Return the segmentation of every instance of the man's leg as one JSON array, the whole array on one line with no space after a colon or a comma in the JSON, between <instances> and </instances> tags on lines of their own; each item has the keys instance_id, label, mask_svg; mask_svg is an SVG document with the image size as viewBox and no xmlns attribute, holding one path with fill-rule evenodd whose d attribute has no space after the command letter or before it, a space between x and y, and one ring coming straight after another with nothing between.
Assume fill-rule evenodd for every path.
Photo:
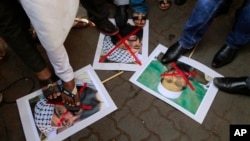
<instances>
[{"instance_id":1,"label":"man's leg","mask_svg":"<svg viewBox=\"0 0 250 141\"><path fill-rule=\"evenodd\" d=\"M236 12L238 12L236 15L236 21L233 27L233 28L232 32L228 35L224 44L223 45L215 55L212 62L212 66L216 68L221 67L232 62L236 56L240 47L246 45L250 40L250 14L249 16L250 10L250 0L246 0L242 5L242 7Z\"/></svg>"},{"instance_id":2,"label":"man's leg","mask_svg":"<svg viewBox=\"0 0 250 141\"><path fill-rule=\"evenodd\" d=\"M13 0L1 0L0 3L0 35L6 40L9 45L20 57L27 66L31 68L34 72L38 72L45 68L45 63L41 55L37 49L30 35L28 30L30 26L29 20L28 19L24 12L19 3Z\"/></svg>"},{"instance_id":3,"label":"man's leg","mask_svg":"<svg viewBox=\"0 0 250 141\"><path fill-rule=\"evenodd\" d=\"M74 73L71 64L70 64L67 52L63 44L73 24L75 16L76 16L79 4L79 1L75 1L71 2L67 0L52 0L54 1L47 0L39 1L19 0L26 13L29 17L31 21L39 39L46 52L51 64L53 67L57 76L63 81L63 86L65 87L60 87L60 91L62 92L61 98L65 105L75 109L75 108L79 109L80 103L80 99L77 93L76 87L74 81ZM57 5L60 1L61 5L59 8ZM50 85L47 85L47 87L50 91ZM60 25L56 24L60 22ZM65 11L67 13L65 16Z\"/></svg>"},{"instance_id":4,"label":"man's leg","mask_svg":"<svg viewBox=\"0 0 250 141\"><path fill-rule=\"evenodd\" d=\"M82 5L87 11L89 19L93 22L94 22L98 30L100 30L100 32L106 35L114 35L118 33L119 31L119 29L112 23L108 20L109 16L109 10L107 6L106 5L106 0L80 0L80 1Z\"/></svg>"},{"instance_id":5,"label":"man's leg","mask_svg":"<svg viewBox=\"0 0 250 141\"><path fill-rule=\"evenodd\" d=\"M191 50L194 46L194 45L200 41L204 34L207 29L214 19L221 7L223 6L224 0L198 0L197 4L193 10L191 15L185 25L183 31L182 35L179 40L178 42L171 46L170 47L160 61L165 64L175 61L182 55L186 53Z\"/></svg>"},{"instance_id":6,"label":"man's leg","mask_svg":"<svg viewBox=\"0 0 250 141\"><path fill-rule=\"evenodd\" d=\"M219 13L217 13L220 9L223 4L223 0L199 0L196 5L191 15L188 20L185 24L183 31L181 38L180 36L179 44L183 46L183 48L190 49L197 43L200 41L204 34L207 29L210 25L214 19L214 17Z\"/></svg>"},{"instance_id":7,"label":"man's leg","mask_svg":"<svg viewBox=\"0 0 250 141\"><path fill-rule=\"evenodd\" d=\"M129 0L114 0L114 4L117 6L116 9L114 17L116 24L118 27L122 27L126 26L128 19L128 13L127 11L129 7Z\"/></svg>"},{"instance_id":8,"label":"man's leg","mask_svg":"<svg viewBox=\"0 0 250 141\"><path fill-rule=\"evenodd\" d=\"M1 0L0 3L0 36L4 37L4 38L8 43L9 45L23 61L25 64L35 72L39 80L42 81L47 80L51 78L52 74L48 67L46 67L46 64L42 57L40 53L37 49L30 35L28 30L30 26L29 20L28 19L25 13L20 5L17 1L13 0ZM57 97L61 94L59 93L52 93L52 99Z\"/></svg>"},{"instance_id":9,"label":"man's leg","mask_svg":"<svg viewBox=\"0 0 250 141\"><path fill-rule=\"evenodd\" d=\"M239 12L237 16L237 18L234 26L232 31L228 36L226 40L226 44L234 48L234 49L238 49L242 46L248 43L249 43L250 39L250 13L250 0L246 0Z\"/></svg>"}]
</instances>

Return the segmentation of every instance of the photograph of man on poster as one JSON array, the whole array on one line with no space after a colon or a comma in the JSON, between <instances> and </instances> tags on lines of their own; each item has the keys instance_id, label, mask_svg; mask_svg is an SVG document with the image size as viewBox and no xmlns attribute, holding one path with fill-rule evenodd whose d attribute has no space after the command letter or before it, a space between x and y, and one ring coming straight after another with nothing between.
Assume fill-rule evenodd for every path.
<instances>
[{"instance_id":1,"label":"photograph of man on poster","mask_svg":"<svg viewBox=\"0 0 250 141\"><path fill-rule=\"evenodd\" d=\"M202 122L218 90L212 83L214 77L221 75L204 65L190 58L183 56L177 61L164 64L160 61L165 52L166 52L167 48L162 45L158 45L146 61L142 68L134 73L134 74L130 79L130 81L149 93L153 95L174 107L191 117L197 121Z\"/></svg>"},{"instance_id":2,"label":"photograph of man on poster","mask_svg":"<svg viewBox=\"0 0 250 141\"><path fill-rule=\"evenodd\" d=\"M192 67L187 64L180 62L173 62L164 66L158 59L152 61L138 79L137 81L145 85L146 87L150 88L159 94L169 99L187 110L192 113L195 114L201 103L206 93L209 86L210 81L205 79L205 74ZM155 84L152 83L152 80L155 80Z\"/></svg>"},{"instance_id":3,"label":"photograph of man on poster","mask_svg":"<svg viewBox=\"0 0 250 141\"><path fill-rule=\"evenodd\" d=\"M76 110L68 107L61 101L51 101L44 96L42 90L40 89L22 97L17 99L17 105L25 136L26 140L35 141L45 141L64 140L70 136L89 126L95 122L103 118L109 114L117 109L117 107L107 91L96 73L91 65L88 65L74 72L75 78L75 82L79 96L80 96L81 105ZM60 79L56 83L61 84Z\"/></svg>"},{"instance_id":4,"label":"photograph of man on poster","mask_svg":"<svg viewBox=\"0 0 250 141\"><path fill-rule=\"evenodd\" d=\"M148 20L146 23L144 27L139 27L135 26L131 20L130 18L125 26L119 28L119 33L115 35L111 36L100 34L98 42L95 56L93 66L95 69L106 70L117 70L134 71L140 67L148 56Z\"/></svg>"},{"instance_id":5,"label":"photograph of man on poster","mask_svg":"<svg viewBox=\"0 0 250 141\"><path fill-rule=\"evenodd\" d=\"M106 56L106 58L104 62L108 62L113 63L111 62L120 63L129 63L133 64L136 63L140 63L142 58L142 43L143 29L141 28L139 28L128 23L127 25L121 28L120 29L119 34L114 36L105 36L103 42L103 46L102 48L103 54L100 58L105 57L106 54L110 52L113 48L117 47L110 55ZM134 34L130 34L134 32L132 31L135 31Z\"/></svg>"},{"instance_id":6,"label":"photograph of man on poster","mask_svg":"<svg viewBox=\"0 0 250 141\"><path fill-rule=\"evenodd\" d=\"M62 102L53 103L49 102L46 98L42 98L35 104L34 109L34 117L35 123L40 132L47 138L49 139L55 136L59 133L76 124L82 120L86 118L99 111L100 109L100 102L97 98L97 91L94 89L88 86L78 86L78 90L82 90L80 89L84 87L84 88L80 94L81 104L81 106L80 111L76 112L71 111L67 110L67 109Z\"/></svg>"}]
</instances>

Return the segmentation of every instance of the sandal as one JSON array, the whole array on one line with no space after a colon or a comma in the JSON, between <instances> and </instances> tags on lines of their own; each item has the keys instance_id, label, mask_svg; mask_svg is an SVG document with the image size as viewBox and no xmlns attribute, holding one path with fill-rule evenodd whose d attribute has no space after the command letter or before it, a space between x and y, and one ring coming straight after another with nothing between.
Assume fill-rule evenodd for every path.
<instances>
[{"instance_id":1,"label":"sandal","mask_svg":"<svg viewBox=\"0 0 250 141\"><path fill-rule=\"evenodd\" d=\"M117 7L115 11L114 17L116 25L119 27L123 27L127 25L128 17L128 10L127 12L129 5L120 5L122 6L117 6Z\"/></svg>"},{"instance_id":2,"label":"sandal","mask_svg":"<svg viewBox=\"0 0 250 141\"><path fill-rule=\"evenodd\" d=\"M75 89L71 92L70 92L62 87L60 88L62 93L63 94L72 99L75 104L75 98L74 100L75 96L77 96L77 90L75 86ZM64 105L66 109L73 113L78 112L80 110L80 106L76 106L76 105L71 106L67 103L64 102Z\"/></svg>"},{"instance_id":3,"label":"sandal","mask_svg":"<svg viewBox=\"0 0 250 141\"><path fill-rule=\"evenodd\" d=\"M93 22L89 21L88 19L82 18L75 18L72 28L81 28L89 26L91 27L95 26Z\"/></svg>"},{"instance_id":4,"label":"sandal","mask_svg":"<svg viewBox=\"0 0 250 141\"><path fill-rule=\"evenodd\" d=\"M161 10L165 10L169 9L172 3L171 0L158 0L159 6L159 7Z\"/></svg>"},{"instance_id":5,"label":"sandal","mask_svg":"<svg viewBox=\"0 0 250 141\"><path fill-rule=\"evenodd\" d=\"M141 27L143 27L145 25L146 21L147 15L140 13L133 13L133 14L132 18L136 26Z\"/></svg>"},{"instance_id":6,"label":"sandal","mask_svg":"<svg viewBox=\"0 0 250 141\"><path fill-rule=\"evenodd\" d=\"M53 103L62 101L62 99L60 95L55 95L55 93L61 92L59 86L56 82L57 81L57 77L56 76L52 76L52 77L46 80L42 80L40 81L40 85L41 85L44 97L50 102L54 102Z\"/></svg>"}]
</instances>

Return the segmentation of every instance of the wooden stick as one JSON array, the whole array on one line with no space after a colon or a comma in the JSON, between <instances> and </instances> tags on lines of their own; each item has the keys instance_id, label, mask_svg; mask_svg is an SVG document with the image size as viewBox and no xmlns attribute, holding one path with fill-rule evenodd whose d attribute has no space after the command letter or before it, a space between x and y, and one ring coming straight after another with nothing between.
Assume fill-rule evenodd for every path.
<instances>
[{"instance_id":1,"label":"wooden stick","mask_svg":"<svg viewBox=\"0 0 250 141\"><path fill-rule=\"evenodd\" d=\"M191 58L195 51L198 46L199 43L197 43L192 51L189 55L189 58Z\"/></svg>"},{"instance_id":2,"label":"wooden stick","mask_svg":"<svg viewBox=\"0 0 250 141\"><path fill-rule=\"evenodd\" d=\"M114 79L114 78L119 76L120 75L124 73L124 71L121 71L116 74L102 81L102 83L107 83L105 82L112 80L110 79Z\"/></svg>"}]
</instances>

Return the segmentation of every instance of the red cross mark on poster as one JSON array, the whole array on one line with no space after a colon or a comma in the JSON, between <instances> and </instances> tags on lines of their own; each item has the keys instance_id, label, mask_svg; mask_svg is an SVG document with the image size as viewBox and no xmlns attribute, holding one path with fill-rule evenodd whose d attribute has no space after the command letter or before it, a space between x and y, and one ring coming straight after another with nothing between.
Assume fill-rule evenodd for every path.
<instances>
[{"instance_id":1,"label":"red cross mark on poster","mask_svg":"<svg viewBox=\"0 0 250 141\"><path fill-rule=\"evenodd\" d=\"M82 93L83 93L87 86L87 83L84 83L81 87L78 92L79 98ZM80 108L84 110L91 110L93 107L90 105L81 105ZM64 104L62 101L56 102L47 101L46 103L49 104L59 105L63 106Z\"/></svg>"},{"instance_id":2,"label":"red cross mark on poster","mask_svg":"<svg viewBox=\"0 0 250 141\"><path fill-rule=\"evenodd\" d=\"M69 112L71 111L67 110L59 117L59 120L56 125L59 127L61 127L65 121L67 117ZM91 105L81 105L80 107L83 111L86 110L90 110L94 107ZM87 86L87 83L83 83L83 84L78 92L79 97L86 88ZM47 101L46 104L52 104L57 105L64 106L64 103L62 101L58 102L53 102Z\"/></svg>"},{"instance_id":3,"label":"red cross mark on poster","mask_svg":"<svg viewBox=\"0 0 250 141\"><path fill-rule=\"evenodd\" d=\"M111 54L122 44L124 44L127 49L131 55L132 55L135 60L137 64L142 65L142 63L141 62L132 50L130 46L126 43L126 40L131 36L136 34L141 28L142 27L139 27L137 28L128 35L123 38L119 33L116 35L120 40L121 41L117 44L116 44L114 48L113 48L100 59L99 62L104 62L105 59Z\"/></svg>"},{"instance_id":4,"label":"red cross mark on poster","mask_svg":"<svg viewBox=\"0 0 250 141\"><path fill-rule=\"evenodd\" d=\"M195 88L193 86L190 82L188 78L186 77L189 76L195 76L199 73L197 71L185 72L180 69L173 61L172 63L169 64L175 69L173 70L177 71L172 73L167 73L161 74L161 77L168 76L181 76L189 87L194 91Z\"/></svg>"}]
</instances>

